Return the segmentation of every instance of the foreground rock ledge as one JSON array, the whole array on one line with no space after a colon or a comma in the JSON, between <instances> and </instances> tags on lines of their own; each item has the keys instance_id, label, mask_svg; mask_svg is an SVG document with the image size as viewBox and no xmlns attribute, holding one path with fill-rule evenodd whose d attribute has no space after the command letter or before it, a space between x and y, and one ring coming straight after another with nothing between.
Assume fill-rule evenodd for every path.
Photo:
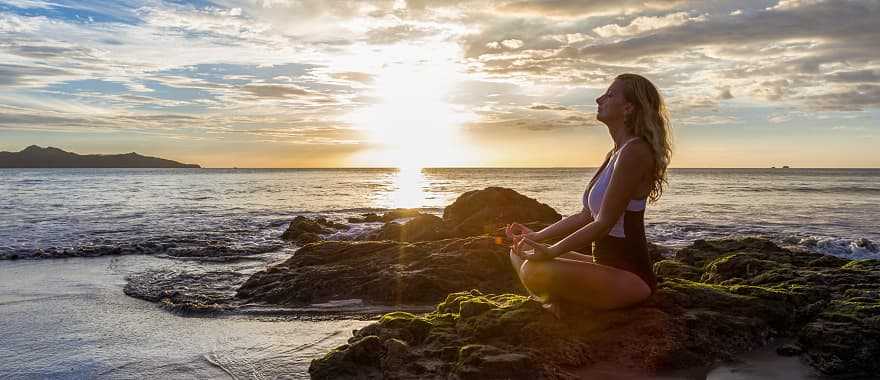
<instances>
[{"instance_id":1,"label":"foreground rock ledge","mask_svg":"<svg viewBox=\"0 0 880 380\"><path fill-rule=\"evenodd\" d=\"M277 305L294 306L348 299L360 299L369 304L397 305L408 304L434 304L450 293L470 289L478 289L488 292L511 292L521 288L509 261L507 246L499 245L492 237L471 237L467 238L414 243L387 241L348 242L336 241L314 243L304 246L285 262L253 275L238 290L237 297L252 302L264 302Z\"/></svg>"},{"instance_id":2,"label":"foreground rock ledge","mask_svg":"<svg viewBox=\"0 0 880 380\"><path fill-rule=\"evenodd\" d=\"M880 372L880 302L880 260L852 261L824 255L784 250L764 239L700 241L675 253L675 257L654 264L661 281L657 292L645 303L633 309L604 312L572 310L560 321L520 294L486 294L476 291L449 294L431 314L417 315L400 312L388 314L375 323L355 332L349 343L313 361L308 372L316 379L363 378L578 378L578 372L599 364L651 374L662 371L710 364L765 345L771 338L782 336L796 337L795 352L803 352L803 359L825 374L845 376L867 376Z\"/></svg>"}]
</instances>

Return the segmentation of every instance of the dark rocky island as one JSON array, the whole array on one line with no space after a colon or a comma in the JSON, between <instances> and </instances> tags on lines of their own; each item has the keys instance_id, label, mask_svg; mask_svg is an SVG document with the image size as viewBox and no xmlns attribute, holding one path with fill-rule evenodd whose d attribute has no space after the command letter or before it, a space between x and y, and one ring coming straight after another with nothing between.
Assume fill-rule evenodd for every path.
<instances>
[{"instance_id":1,"label":"dark rocky island","mask_svg":"<svg viewBox=\"0 0 880 380\"><path fill-rule=\"evenodd\" d=\"M36 145L32 145L19 152L0 152L0 168L201 168L195 164L185 164L170 160L155 157L143 156L135 153L102 155L104 154L81 155L52 147L43 148Z\"/></svg>"}]
</instances>

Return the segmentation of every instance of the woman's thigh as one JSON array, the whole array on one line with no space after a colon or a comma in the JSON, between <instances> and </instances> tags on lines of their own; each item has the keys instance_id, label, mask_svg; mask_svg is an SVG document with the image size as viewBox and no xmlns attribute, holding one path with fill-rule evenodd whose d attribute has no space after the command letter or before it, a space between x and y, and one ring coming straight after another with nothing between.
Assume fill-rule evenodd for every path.
<instances>
[{"instance_id":1,"label":"woman's thigh","mask_svg":"<svg viewBox=\"0 0 880 380\"><path fill-rule=\"evenodd\" d=\"M554 297L598 309L614 309L634 305L644 300L650 296L650 289L641 278L631 272L607 266L576 260L557 259L546 261L526 261L522 268L522 275L525 285L531 288L539 288Z\"/></svg>"}]
</instances>

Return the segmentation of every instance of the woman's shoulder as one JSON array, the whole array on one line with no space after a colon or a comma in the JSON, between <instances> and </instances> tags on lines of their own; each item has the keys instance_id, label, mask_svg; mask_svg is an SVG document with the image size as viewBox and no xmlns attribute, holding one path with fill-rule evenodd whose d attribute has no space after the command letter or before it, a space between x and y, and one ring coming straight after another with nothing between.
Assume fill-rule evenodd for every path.
<instances>
[{"instance_id":1,"label":"woman's shoulder","mask_svg":"<svg viewBox=\"0 0 880 380\"><path fill-rule=\"evenodd\" d=\"M619 161L626 160L652 160L653 155L652 149L650 144L642 138L637 138L626 144L621 150L619 154L620 158Z\"/></svg>"}]
</instances>

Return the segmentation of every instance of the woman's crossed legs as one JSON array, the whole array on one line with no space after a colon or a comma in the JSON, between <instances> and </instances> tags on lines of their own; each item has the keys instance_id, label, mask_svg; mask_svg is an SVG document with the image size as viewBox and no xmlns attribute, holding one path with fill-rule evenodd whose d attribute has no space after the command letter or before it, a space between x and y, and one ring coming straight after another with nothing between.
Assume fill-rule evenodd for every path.
<instances>
[{"instance_id":1,"label":"woman's crossed legs","mask_svg":"<svg viewBox=\"0 0 880 380\"><path fill-rule=\"evenodd\" d=\"M569 302L582 305L590 309L607 310L627 307L640 303L649 297L651 293L649 286L639 277L631 272L612 267L594 263L592 256L569 252L551 260L544 261L524 260L511 251L510 260L524 286L534 298L545 304L549 304L548 308L558 316L558 302Z\"/></svg>"}]
</instances>

